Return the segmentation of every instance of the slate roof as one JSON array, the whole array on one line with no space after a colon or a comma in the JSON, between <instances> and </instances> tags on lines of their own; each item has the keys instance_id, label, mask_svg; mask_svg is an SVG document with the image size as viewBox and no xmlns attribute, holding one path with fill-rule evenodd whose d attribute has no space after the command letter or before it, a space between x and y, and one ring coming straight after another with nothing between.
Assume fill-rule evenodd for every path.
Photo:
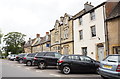
<instances>
[{"instance_id":1,"label":"slate roof","mask_svg":"<svg viewBox=\"0 0 120 79\"><path fill-rule=\"evenodd\" d=\"M32 39L28 41L27 41L24 46L25 47L30 47L35 40L36 39Z\"/></svg>"},{"instance_id":2,"label":"slate roof","mask_svg":"<svg viewBox=\"0 0 120 79\"><path fill-rule=\"evenodd\" d=\"M114 8L107 19L108 20L115 18L120 17L120 1L119 1L115 8Z\"/></svg>"}]
</instances>

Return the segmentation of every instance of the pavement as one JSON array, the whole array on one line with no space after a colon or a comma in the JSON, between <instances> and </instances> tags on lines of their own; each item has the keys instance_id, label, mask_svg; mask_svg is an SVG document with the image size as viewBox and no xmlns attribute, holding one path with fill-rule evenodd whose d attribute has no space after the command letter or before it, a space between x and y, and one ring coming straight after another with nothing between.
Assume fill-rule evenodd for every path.
<instances>
[{"instance_id":1,"label":"pavement","mask_svg":"<svg viewBox=\"0 0 120 79\"><path fill-rule=\"evenodd\" d=\"M100 75L96 74L90 74L92 73L86 74L74 73L67 75L63 74L55 67L50 67L46 69L42 70L38 69L37 66L27 66L24 64L20 64L16 61L12 61L0 59L0 63L3 65L0 67L2 70L1 69L2 73L2 79L6 78L9 79L7 78L11 79L9 78L13 79L16 78L14 79L18 78L17 79L21 78L25 79L26 78L30 79L30 78L34 79L32 78L36 79L35 78L41 79L40 78L44 79L45 77L45 79L47 78L51 79L49 78L54 79L58 78L62 79L60 78L64 79L62 78L69 79L75 79L73 78L77 79L75 78L82 79L101 79Z\"/></svg>"}]
</instances>

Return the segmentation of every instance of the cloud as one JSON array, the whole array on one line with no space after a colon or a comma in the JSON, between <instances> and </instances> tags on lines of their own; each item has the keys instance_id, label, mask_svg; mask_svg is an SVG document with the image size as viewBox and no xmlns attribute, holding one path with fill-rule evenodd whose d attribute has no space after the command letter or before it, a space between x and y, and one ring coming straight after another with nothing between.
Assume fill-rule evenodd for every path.
<instances>
[{"instance_id":1,"label":"cloud","mask_svg":"<svg viewBox=\"0 0 120 79\"><path fill-rule=\"evenodd\" d=\"M5 32L5 34L11 31L16 31L24 33L27 35L27 38L31 37L34 38L36 33L40 33L42 37L43 36L44 36L46 32L50 30L54 27L55 21L57 18L58 20L60 16L64 16L64 13L69 13L70 15L74 15L78 12L83 9L84 5L84 4L87 0L0 0L0 29L1 27L4 34ZM104 1L102 0L88 0L90 1L91 1L93 5L97 5Z\"/></svg>"}]
</instances>

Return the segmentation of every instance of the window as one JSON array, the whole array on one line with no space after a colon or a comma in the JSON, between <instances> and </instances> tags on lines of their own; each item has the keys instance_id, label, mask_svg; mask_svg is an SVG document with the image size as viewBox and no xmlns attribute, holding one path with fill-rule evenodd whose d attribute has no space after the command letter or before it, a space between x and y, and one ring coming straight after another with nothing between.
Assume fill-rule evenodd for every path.
<instances>
[{"instance_id":1,"label":"window","mask_svg":"<svg viewBox=\"0 0 120 79\"><path fill-rule=\"evenodd\" d=\"M39 53L35 56L43 56L47 53L44 52L40 52L42 53Z\"/></svg>"},{"instance_id":2,"label":"window","mask_svg":"<svg viewBox=\"0 0 120 79\"><path fill-rule=\"evenodd\" d=\"M95 12L94 11L90 13L90 16L91 20L95 20Z\"/></svg>"},{"instance_id":3,"label":"window","mask_svg":"<svg viewBox=\"0 0 120 79\"><path fill-rule=\"evenodd\" d=\"M81 61L87 62L91 62L91 59L89 58L84 56L80 56Z\"/></svg>"},{"instance_id":4,"label":"window","mask_svg":"<svg viewBox=\"0 0 120 79\"><path fill-rule=\"evenodd\" d=\"M95 26L92 26L91 29L91 33L92 35L90 36L95 37L96 35L96 30Z\"/></svg>"},{"instance_id":5,"label":"window","mask_svg":"<svg viewBox=\"0 0 120 79\"><path fill-rule=\"evenodd\" d=\"M83 38L83 30L80 30L79 32L80 40L84 39Z\"/></svg>"},{"instance_id":6,"label":"window","mask_svg":"<svg viewBox=\"0 0 120 79\"><path fill-rule=\"evenodd\" d=\"M69 56L68 58L72 60L80 60L78 56Z\"/></svg>"},{"instance_id":7,"label":"window","mask_svg":"<svg viewBox=\"0 0 120 79\"><path fill-rule=\"evenodd\" d=\"M64 54L67 55L69 54L69 47L68 46L64 46L63 49Z\"/></svg>"},{"instance_id":8,"label":"window","mask_svg":"<svg viewBox=\"0 0 120 79\"><path fill-rule=\"evenodd\" d=\"M58 53L55 53L55 57L58 58L60 58L62 55Z\"/></svg>"},{"instance_id":9,"label":"window","mask_svg":"<svg viewBox=\"0 0 120 79\"><path fill-rule=\"evenodd\" d=\"M85 56L87 56L87 47L83 47L82 50L82 54Z\"/></svg>"},{"instance_id":10,"label":"window","mask_svg":"<svg viewBox=\"0 0 120 79\"><path fill-rule=\"evenodd\" d=\"M82 18L83 17L79 18L79 24L82 25L82 21L83 23Z\"/></svg>"},{"instance_id":11,"label":"window","mask_svg":"<svg viewBox=\"0 0 120 79\"><path fill-rule=\"evenodd\" d=\"M65 28L64 31L64 39L67 39L68 37L68 28Z\"/></svg>"},{"instance_id":12,"label":"window","mask_svg":"<svg viewBox=\"0 0 120 79\"><path fill-rule=\"evenodd\" d=\"M49 52L45 55L48 56L55 57L55 56L54 52Z\"/></svg>"}]
</instances>

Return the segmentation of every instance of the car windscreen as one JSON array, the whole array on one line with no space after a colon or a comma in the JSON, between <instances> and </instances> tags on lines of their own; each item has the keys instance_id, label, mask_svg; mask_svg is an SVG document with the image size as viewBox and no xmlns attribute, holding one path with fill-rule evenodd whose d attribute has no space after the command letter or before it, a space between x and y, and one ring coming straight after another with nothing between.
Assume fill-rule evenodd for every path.
<instances>
[{"instance_id":1,"label":"car windscreen","mask_svg":"<svg viewBox=\"0 0 120 79\"><path fill-rule=\"evenodd\" d=\"M120 56L109 56L105 59L104 60L104 61L113 62L120 62Z\"/></svg>"}]
</instances>

